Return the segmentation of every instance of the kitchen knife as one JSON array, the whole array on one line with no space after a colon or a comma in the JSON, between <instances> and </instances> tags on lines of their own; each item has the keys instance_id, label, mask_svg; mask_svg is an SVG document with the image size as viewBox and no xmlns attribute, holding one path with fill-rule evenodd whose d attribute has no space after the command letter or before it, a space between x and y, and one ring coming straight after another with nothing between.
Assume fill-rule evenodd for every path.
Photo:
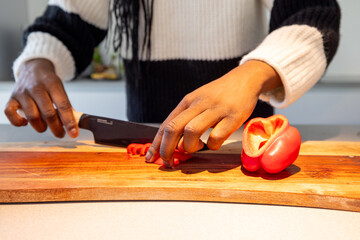
<instances>
[{"instance_id":1,"label":"kitchen knife","mask_svg":"<svg viewBox=\"0 0 360 240\"><path fill-rule=\"evenodd\" d=\"M152 142L159 128L142 124L125 121L102 117L86 114L79 112L73 111L74 117L79 127L83 129L90 130L93 134L95 142L100 144L111 145L126 147L132 143L148 143ZM22 117L26 119L26 116L22 109L18 109L18 114Z\"/></svg>"},{"instance_id":2,"label":"kitchen knife","mask_svg":"<svg viewBox=\"0 0 360 240\"><path fill-rule=\"evenodd\" d=\"M77 123L80 128L88 130L92 132L94 137L95 142L100 144L117 146L126 147L132 143L138 143L142 144L147 143L151 143L154 139L159 129L158 127L137 123L126 121L103 117L77 112L73 110L74 117ZM26 117L21 108L18 111L19 115L26 119ZM208 150L207 144L204 144L204 147L198 151Z\"/></svg>"},{"instance_id":3,"label":"kitchen knife","mask_svg":"<svg viewBox=\"0 0 360 240\"><path fill-rule=\"evenodd\" d=\"M100 144L111 145L126 147L132 143L148 143L152 142L160 128L143 124L120 120L115 119L96 116L82 113L74 111L74 115L79 127L85 129L89 130L93 133L95 142ZM208 150L209 149L205 143L204 146L200 151Z\"/></svg>"},{"instance_id":4,"label":"kitchen knife","mask_svg":"<svg viewBox=\"0 0 360 240\"><path fill-rule=\"evenodd\" d=\"M100 144L111 145L126 147L132 143L148 143L152 142L159 128L157 127L132 122L103 117L83 113L75 112L74 111L74 115L79 127L83 129L90 130L93 134L95 142Z\"/></svg>"}]
</instances>

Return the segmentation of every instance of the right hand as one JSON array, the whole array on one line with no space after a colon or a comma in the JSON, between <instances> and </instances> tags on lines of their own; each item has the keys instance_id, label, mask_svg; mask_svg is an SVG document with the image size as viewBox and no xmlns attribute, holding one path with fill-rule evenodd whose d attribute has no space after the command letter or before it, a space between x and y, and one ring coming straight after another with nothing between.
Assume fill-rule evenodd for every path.
<instances>
[{"instance_id":1,"label":"right hand","mask_svg":"<svg viewBox=\"0 0 360 240\"><path fill-rule=\"evenodd\" d=\"M25 62L21 67L18 80L15 84L14 89L4 111L11 124L15 126L25 126L29 122L36 131L43 132L49 127L55 136L61 138L65 135L65 128L69 136L74 138L78 136L79 130L73 114L72 107L61 80L56 74L53 64L49 60L43 59L35 59ZM16 110L22 109L25 114L26 119L20 116Z\"/></svg>"}]
</instances>

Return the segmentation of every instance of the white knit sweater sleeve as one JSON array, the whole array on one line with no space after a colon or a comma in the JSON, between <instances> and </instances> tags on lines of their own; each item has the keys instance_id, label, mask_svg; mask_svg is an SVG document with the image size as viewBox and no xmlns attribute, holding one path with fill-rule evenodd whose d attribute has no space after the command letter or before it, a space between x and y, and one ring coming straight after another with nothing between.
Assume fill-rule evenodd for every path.
<instances>
[{"instance_id":1,"label":"white knit sweater sleeve","mask_svg":"<svg viewBox=\"0 0 360 240\"><path fill-rule=\"evenodd\" d=\"M32 32L28 35L26 45L18 58L14 61L13 68L13 73L16 81L18 80L20 68L28 60L39 58L44 58L49 60L53 63L57 75L64 81L71 80L75 75L76 68L74 58L68 48L56 37L46 32L38 31L36 32ZM100 29L107 29L108 19L109 0L93 0L89 1L85 0L49 0L48 7L54 6L60 8L65 12L78 15L81 19L94 26Z\"/></svg>"},{"instance_id":2,"label":"white knit sweater sleeve","mask_svg":"<svg viewBox=\"0 0 360 240\"><path fill-rule=\"evenodd\" d=\"M324 73L327 65L327 62L323 46L322 34L316 28L305 25L292 25L282 27L269 34L265 39L255 50L244 56L240 63L242 64L250 60L260 60L272 66L277 72L281 78L283 87L261 94L260 99L268 102L273 106L279 108L285 108L297 100L313 86L314 86Z\"/></svg>"}]
</instances>

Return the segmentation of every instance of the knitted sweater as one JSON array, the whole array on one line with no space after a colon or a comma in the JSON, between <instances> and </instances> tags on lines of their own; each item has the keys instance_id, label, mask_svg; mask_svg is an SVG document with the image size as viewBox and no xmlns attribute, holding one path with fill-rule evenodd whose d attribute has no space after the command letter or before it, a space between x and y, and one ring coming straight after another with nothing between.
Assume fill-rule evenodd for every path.
<instances>
[{"instance_id":1,"label":"knitted sweater","mask_svg":"<svg viewBox=\"0 0 360 240\"><path fill-rule=\"evenodd\" d=\"M284 108L298 99L320 79L336 52L339 40L340 10L336 0L267 0L154 0L151 37L151 55L139 53L140 74L135 74L131 71L133 63L131 54L124 54L126 76L127 110L129 120L141 122L162 122L171 111L186 94L207 83L220 77L237 66L251 60L258 60L268 63L277 71L283 84L281 88L262 94L252 116L270 116L273 112L272 107ZM35 58L46 58L54 64L57 75L64 81L72 80L85 69L91 61L94 48L106 37L109 19L109 0L50 0L44 14L40 17L25 31L24 38L25 47L14 63L13 68L15 79L18 78L20 66L27 60ZM143 18L139 16L139 43L144 39L145 24ZM270 23L268 28L267 14L270 10Z\"/></svg>"}]
</instances>

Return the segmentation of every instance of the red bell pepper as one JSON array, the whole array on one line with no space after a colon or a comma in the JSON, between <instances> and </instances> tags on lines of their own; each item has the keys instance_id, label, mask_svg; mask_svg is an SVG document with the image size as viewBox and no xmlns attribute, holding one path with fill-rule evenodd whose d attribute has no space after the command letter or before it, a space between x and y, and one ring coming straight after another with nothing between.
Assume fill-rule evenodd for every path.
<instances>
[{"instance_id":1,"label":"red bell pepper","mask_svg":"<svg viewBox=\"0 0 360 240\"><path fill-rule=\"evenodd\" d=\"M151 145L151 143L141 144L133 143L127 146L127 152L130 156L135 155L145 156L147 154L146 153ZM175 149L174 156L174 162L173 166L175 167L179 165L181 163L179 162L185 161L193 156L190 156L192 155L180 151L177 149ZM160 156L155 159L154 163L160 165L164 165L163 161L160 157Z\"/></svg>"},{"instance_id":2,"label":"red bell pepper","mask_svg":"<svg viewBox=\"0 0 360 240\"><path fill-rule=\"evenodd\" d=\"M242 164L245 169L251 172L254 172L258 170L262 167L267 173L279 173L293 163L298 157L301 144L301 137L299 131L295 128L289 125L288 119L282 115L274 115L267 118L255 118L249 121L246 125L243 132L243 143L242 141L243 148L241 156Z\"/></svg>"}]
</instances>

